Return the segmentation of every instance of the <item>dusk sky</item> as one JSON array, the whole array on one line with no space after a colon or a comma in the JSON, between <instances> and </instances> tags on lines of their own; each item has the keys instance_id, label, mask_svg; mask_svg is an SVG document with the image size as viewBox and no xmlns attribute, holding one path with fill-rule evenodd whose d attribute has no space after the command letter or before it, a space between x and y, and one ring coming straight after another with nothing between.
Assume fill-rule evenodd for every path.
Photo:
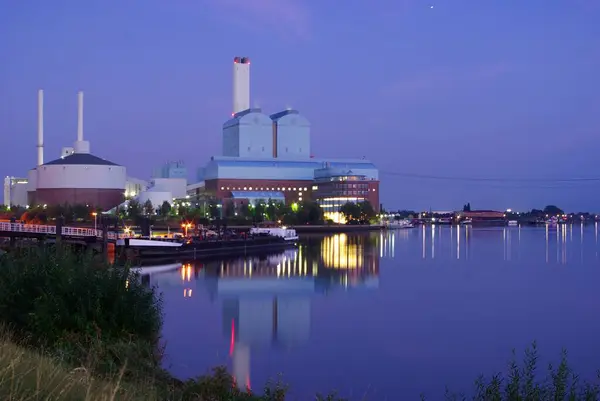
<instances>
[{"instance_id":1,"label":"dusk sky","mask_svg":"<svg viewBox=\"0 0 600 401\"><path fill-rule=\"evenodd\" d=\"M570 211L600 211L600 181L554 182L540 179L600 178L598 158L600 147L600 0L378 0L131 0L124 1L0 0L0 95L1 175L24 176L35 164L37 89L45 90L45 161L57 158L62 146L71 146L76 137L76 92L85 92L85 138L91 142L92 153L126 166L130 176L148 179L153 169L168 160L184 160L191 176L213 155L221 155L221 126L231 112L232 59L235 55L251 57L251 101L269 114L290 106L301 111L312 124L312 152L316 157L369 158L380 168L381 200L386 208L451 210L470 202L473 208L528 209L553 203ZM462 181L409 177L413 175L503 179L498 181Z\"/></svg>"}]
</instances>

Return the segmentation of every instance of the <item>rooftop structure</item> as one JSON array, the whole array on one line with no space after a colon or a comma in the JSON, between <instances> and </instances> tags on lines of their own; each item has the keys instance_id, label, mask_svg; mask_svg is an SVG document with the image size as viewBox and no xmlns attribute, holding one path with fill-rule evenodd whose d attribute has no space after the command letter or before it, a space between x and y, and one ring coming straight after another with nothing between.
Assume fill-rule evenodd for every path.
<instances>
[{"instance_id":1,"label":"rooftop structure","mask_svg":"<svg viewBox=\"0 0 600 401\"><path fill-rule=\"evenodd\" d=\"M183 178L187 179L187 169L183 161L171 161L164 164L160 168L155 169L154 173L153 178Z\"/></svg>"},{"instance_id":2,"label":"rooftop structure","mask_svg":"<svg viewBox=\"0 0 600 401\"><path fill-rule=\"evenodd\" d=\"M234 179L238 180L251 179L278 180L292 180L313 181L316 169L320 169L327 165L332 168L351 170L356 174L363 175L370 180L379 180L378 171L375 165L367 159L335 159L311 158L292 160L282 160L270 158L244 158L221 156L213 156L207 164L204 177L206 181L218 179Z\"/></svg>"},{"instance_id":3,"label":"rooftop structure","mask_svg":"<svg viewBox=\"0 0 600 401\"><path fill-rule=\"evenodd\" d=\"M296 110L288 109L274 114L270 116L273 126L273 158L292 159L310 158L310 122Z\"/></svg>"},{"instance_id":4,"label":"rooftop structure","mask_svg":"<svg viewBox=\"0 0 600 401\"><path fill-rule=\"evenodd\" d=\"M223 154L230 157L271 157L273 153L273 134L272 121L267 115L263 114L261 108L255 108L245 110L234 114L232 118L223 124Z\"/></svg>"}]
</instances>

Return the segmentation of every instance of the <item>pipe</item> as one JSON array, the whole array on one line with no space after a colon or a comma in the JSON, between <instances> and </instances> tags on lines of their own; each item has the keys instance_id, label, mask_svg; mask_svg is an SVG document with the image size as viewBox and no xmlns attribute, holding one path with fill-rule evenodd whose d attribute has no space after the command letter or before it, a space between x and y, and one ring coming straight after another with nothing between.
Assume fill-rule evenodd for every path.
<instances>
[{"instance_id":1,"label":"pipe","mask_svg":"<svg viewBox=\"0 0 600 401\"><path fill-rule=\"evenodd\" d=\"M81 142L82 140L83 142L83 92L81 91L79 92L78 93L78 118L77 137L77 141Z\"/></svg>"},{"instance_id":2,"label":"pipe","mask_svg":"<svg viewBox=\"0 0 600 401\"><path fill-rule=\"evenodd\" d=\"M43 150L43 90L38 90L38 129L37 152L37 165L39 166L43 165L44 161Z\"/></svg>"}]
</instances>

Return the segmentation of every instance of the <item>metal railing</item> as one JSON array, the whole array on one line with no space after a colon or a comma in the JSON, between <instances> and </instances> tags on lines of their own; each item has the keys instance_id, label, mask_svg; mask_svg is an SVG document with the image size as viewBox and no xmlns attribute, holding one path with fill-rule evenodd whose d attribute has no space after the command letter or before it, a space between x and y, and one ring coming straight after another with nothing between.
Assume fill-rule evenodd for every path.
<instances>
[{"instance_id":1,"label":"metal railing","mask_svg":"<svg viewBox=\"0 0 600 401\"><path fill-rule=\"evenodd\" d=\"M50 225L27 224L17 223L0 222L0 232L28 233L39 234L56 235L56 226ZM102 238L103 231L98 229L73 227L62 227L61 233L63 236L80 237L93 237ZM108 232L107 235L108 239L114 240L119 238L118 234L114 232Z\"/></svg>"}]
</instances>

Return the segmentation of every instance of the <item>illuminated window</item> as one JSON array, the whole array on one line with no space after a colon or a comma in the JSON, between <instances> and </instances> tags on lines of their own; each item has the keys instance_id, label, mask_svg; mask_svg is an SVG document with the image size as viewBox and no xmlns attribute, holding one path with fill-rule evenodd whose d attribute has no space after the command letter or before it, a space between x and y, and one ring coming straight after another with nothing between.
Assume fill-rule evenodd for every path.
<instances>
[{"instance_id":1,"label":"illuminated window","mask_svg":"<svg viewBox=\"0 0 600 401\"><path fill-rule=\"evenodd\" d=\"M312 186L312 190L317 190L318 188L318 186L314 185L316 186Z\"/></svg>"}]
</instances>

